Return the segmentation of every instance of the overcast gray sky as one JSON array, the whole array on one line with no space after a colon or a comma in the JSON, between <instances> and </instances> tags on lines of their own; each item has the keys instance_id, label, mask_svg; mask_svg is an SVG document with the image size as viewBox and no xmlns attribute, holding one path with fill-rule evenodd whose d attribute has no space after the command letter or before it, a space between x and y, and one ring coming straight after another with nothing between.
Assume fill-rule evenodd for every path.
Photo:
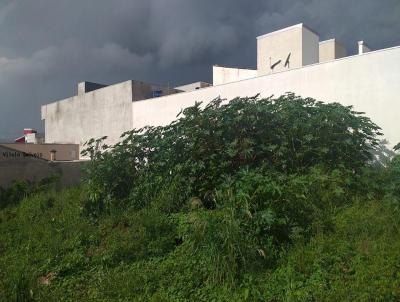
<instances>
[{"instance_id":1,"label":"overcast gray sky","mask_svg":"<svg viewBox=\"0 0 400 302\"><path fill-rule=\"evenodd\" d=\"M211 81L213 64L253 68L256 64L256 36L302 22L318 32L321 40L335 37L345 44L350 54L355 53L357 40L364 40L373 49L377 49L400 45L400 0L190 0L0 0L0 139L18 137L24 127L44 128L40 119L40 105L74 95L77 83L85 80L108 84L134 79L162 84L179 85L200 80Z\"/></svg>"}]
</instances>

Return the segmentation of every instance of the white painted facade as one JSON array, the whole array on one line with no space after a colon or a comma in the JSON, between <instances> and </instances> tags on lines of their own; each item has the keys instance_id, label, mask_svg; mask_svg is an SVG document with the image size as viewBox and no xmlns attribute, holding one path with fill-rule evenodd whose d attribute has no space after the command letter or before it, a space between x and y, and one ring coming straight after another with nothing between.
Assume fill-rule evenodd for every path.
<instances>
[{"instance_id":1,"label":"white painted facade","mask_svg":"<svg viewBox=\"0 0 400 302\"><path fill-rule=\"evenodd\" d=\"M317 63L319 59L319 36L314 32L302 24L298 24L293 26L270 33L257 37L257 68L259 76L300 67L312 64Z\"/></svg>"},{"instance_id":2,"label":"white painted facade","mask_svg":"<svg viewBox=\"0 0 400 302\"><path fill-rule=\"evenodd\" d=\"M229 100L238 96L253 96L260 93L261 97L278 96L290 91L305 97L312 97L323 102L338 102L344 105L352 105L356 111L363 112L382 128L386 138L392 146L400 141L400 99L398 91L400 86L400 46L326 61L319 63L320 49L319 37L301 24L286 30L276 32L272 35L262 36L258 56L260 62L258 70L249 70L249 79L238 72L243 79L231 75L235 73L223 67L217 72L227 72L227 76L216 75L214 86L153 98L133 98L131 81L103 88L75 97L47 105L42 107L42 117L45 121L46 135L46 143L82 143L92 137L109 136L109 143L117 142L123 131L148 125L165 125L173 121L181 110L199 101L206 103L218 97ZM271 72L268 60L261 62L263 53L265 59L272 55L277 59L288 53L292 51L290 66ZM281 47L273 47L269 44L280 39ZM278 39L276 35L285 35ZM290 41L291 36L296 41ZM264 40L269 42L264 44Z\"/></svg>"},{"instance_id":3,"label":"white painted facade","mask_svg":"<svg viewBox=\"0 0 400 302\"><path fill-rule=\"evenodd\" d=\"M67 143L83 145L87 140L104 136L109 136L108 143L113 144L117 142L121 134L131 128L133 123L131 110L132 106L132 97L133 93L131 81L119 84L110 86L72 97L67 99L42 106L42 117L45 121L45 143Z\"/></svg>"},{"instance_id":4,"label":"white painted facade","mask_svg":"<svg viewBox=\"0 0 400 302\"><path fill-rule=\"evenodd\" d=\"M331 40L327 40L319 42L319 61L320 63L333 60L347 56L347 51L344 46L339 43L336 39L329 39Z\"/></svg>"},{"instance_id":5,"label":"white painted facade","mask_svg":"<svg viewBox=\"0 0 400 302\"><path fill-rule=\"evenodd\" d=\"M385 136L392 145L400 142L400 98L399 94L400 82L400 47L393 48L376 51L344 58L324 63L320 63L287 71L207 88L192 92L182 93L164 97L154 100L140 100L132 103L133 128L138 128L147 125L164 125L174 120L178 112L182 109L192 105L197 101L208 102L219 96L228 100L238 96L253 96L259 93L264 97L272 95L278 96L288 92L293 92L304 97L312 97L323 102L338 102L344 105L352 105L358 111L362 111L383 129Z\"/></svg>"},{"instance_id":6,"label":"white painted facade","mask_svg":"<svg viewBox=\"0 0 400 302\"><path fill-rule=\"evenodd\" d=\"M121 134L126 131L132 129L133 122L132 117L132 102L138 100L151 98L155 92L161 95L166 95L177 93L176 90L137 81L128 81L117 84L103 87L87 92L82 91L83 84L81 82L78 87L78 95L46 105L42 106L41 111L42 120L45 120L45 143L59 143L78 144L81 146L87 141L92 138L98 138L104 136L108 137L106 143L110 144L114 144L118 142Z\"/></svg>"},{"instance_id":7,"label":"white painted facade","mask_svg":"<svg viewBox=\"0 0 400 302\"><path fill-rule=\"evenodd\" d=\"M213 84L214 86L241 80L253 78L257 76L258 74L257 70L248 69L236 68L224 67L216 65L214 65L213 68Z\"/></svg>"}]
</instances>

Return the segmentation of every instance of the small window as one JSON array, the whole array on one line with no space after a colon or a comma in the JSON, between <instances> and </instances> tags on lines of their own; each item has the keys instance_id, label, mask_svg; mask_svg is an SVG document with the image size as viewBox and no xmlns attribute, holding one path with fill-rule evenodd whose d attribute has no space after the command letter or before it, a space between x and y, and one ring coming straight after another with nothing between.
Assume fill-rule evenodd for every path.
<instances>
[{"instance_id":1,"label":"small window","mask_svg":"<svg viewBox=\"0 0 400 302\"><path fill-rule=\"evenodd\" d=\"M154 98L162 96L162 90L154 90L156 91L152 91L152 97Z\"/></svg>"}]
</instances>

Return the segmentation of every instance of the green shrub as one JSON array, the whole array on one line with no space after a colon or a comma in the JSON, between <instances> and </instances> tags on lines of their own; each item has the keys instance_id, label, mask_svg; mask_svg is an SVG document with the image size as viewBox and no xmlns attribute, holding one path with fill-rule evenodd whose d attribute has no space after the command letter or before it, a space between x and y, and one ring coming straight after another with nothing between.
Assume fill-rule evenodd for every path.
<instances>
[{"instance_id":1,"label":"green shrub","mask_svg":"<svg viewBox=\"0 0 400 302\"><path fill-rule=\"evenodd\" d=\"M57 184L58 176L51 177L45 178L36 183L27 181L14 181L9 187L5 188L0 187L0 209L11 205L15 205L19 203L22 199L28 196L38 193L46 191L55 187L56 182Z\"/></svg>"},{"instance_id":2,"label":"green shrub","mask_svg":"<svg viewBox=\"0 0 400 302\"><path fill-rule=\"evenodd\" d=\"M107 210L132 205L138 208L146 206L173 182L181 193L174 197L176 207L170 210L177 210L187 198L196 196L201 198L206 209L214 207L212 193L228 177L234 176L237 172L244 168L252 169L262 167L268 170L287 174L294 173L305 173L314 166L321 165L329 169L343 168L355 171L360 170L372 157L371 151L378 143L379 128L366 117L348 107L336 103L327 104L308 98L303 99L292 94L288 94L277 98L236 98L225 104L218 98L203 108L200 103L185 109L179 119L164 127L147 127L123 133L122 142L111 147L103 146L109 152L97 152L95 148L101 146L101 140L91 140L83 154L91 154L93 159L86 172L86 180L89 190L88 210L94 214Z\"/></svg>"}]
</instances>

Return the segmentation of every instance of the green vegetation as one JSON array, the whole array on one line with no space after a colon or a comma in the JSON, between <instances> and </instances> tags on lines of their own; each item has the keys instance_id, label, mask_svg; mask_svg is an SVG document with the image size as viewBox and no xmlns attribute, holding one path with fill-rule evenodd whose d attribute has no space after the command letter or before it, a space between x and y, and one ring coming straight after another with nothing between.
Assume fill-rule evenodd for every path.
<instances>
[{"instance_id":1,"label":"green vegetation","mask_svg":"<svg viewBox=\"0 0 400 302\"><path fill-rule=\"evenodd\" d=\"M0 300L6 301L400 301L400 156L377 166L373 155L382 148L378 144L379 128L363 115L338 104L326 104L288 94L275 99L238 98L226 103L218 99L203 108L200 103L184 110L176 121L166 127L150 127L124 133L122 142L114 146L103 145L103 139L89 141L86 152L93 158L85 167L86 175L82 186L58 192L53 188L25 190L21 195L17 185L0 193Z\"/></svg>"}]
</instances>

